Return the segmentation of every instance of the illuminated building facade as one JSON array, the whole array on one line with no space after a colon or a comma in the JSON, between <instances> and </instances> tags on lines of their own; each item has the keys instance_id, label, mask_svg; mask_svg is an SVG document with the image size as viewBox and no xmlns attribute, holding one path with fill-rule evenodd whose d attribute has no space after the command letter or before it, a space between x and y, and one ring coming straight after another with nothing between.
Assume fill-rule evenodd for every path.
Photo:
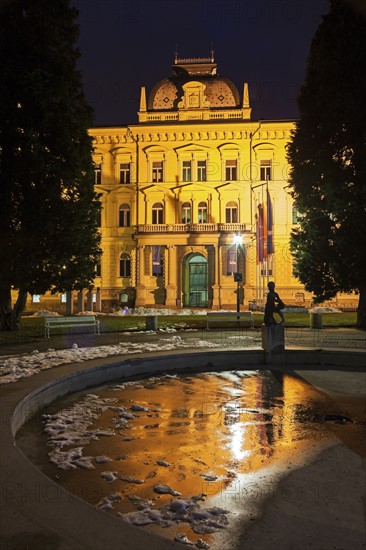
<instances>
[{"instance_id":1,"label":"illuminated building facade","mask_svg":"<svg viewBox=\"0 0 366 550\"><path fill-rule=\"evenodd\" d=\"M288 190L289 166L286 159L286 147L296 121L284 120L252 120L248 85L244 84L241 94L231 81L217 74L217 67L212 53L210 58L180 59L175 57L172 76L159 81L147 96L145 88L141 89L138 123L119 127L97 127L90 130L94 143L95 185L102 204L100 227L103 253L100 264L96 268L95 289L99 289L98 306L93 308L107 311L117 306L171 308L247 309L263 305L268 280L275 280L277 290L287 305L310 306L312 297L294 276L294 267L289 248L289 236L299 218ZM347 295L340 305L345 305L353 298Z\"/></svg>"},{"instance_id":2,"label":"illuminated building facade","mask_svg":"<svg viewBox=\"0 0 366 550\"><path fill-rule=\"evenodd\" d=\"M94 286L102 288L103 304L169 308L192 307L235 309L237 301L237 284L234 280L234 273L241 274L239 288L240 307L247 308L250 302L261 303L268 279L274 279L279 292L287 303L303 305L311 300L293 275L293 267L288 246L289 235L297 216L287 189L288 168L285 149L294 125L294 121L252 121L248 85L244 84L241 96L232 81L217 74L217 66L212 57L201 59L175 59L172 76L161 81L146 95L145 88L141 89L138 124L121 127L91 128L95 145L96 189L101 195L102 206L101 225L103 255ZM264 234L264 249L259 252L258 225L262 205L267 206L269 199L273 226L268 228L272 245ZM240 234L242 245L234 245L234 237Z\"/></svg>"}]
</instances>

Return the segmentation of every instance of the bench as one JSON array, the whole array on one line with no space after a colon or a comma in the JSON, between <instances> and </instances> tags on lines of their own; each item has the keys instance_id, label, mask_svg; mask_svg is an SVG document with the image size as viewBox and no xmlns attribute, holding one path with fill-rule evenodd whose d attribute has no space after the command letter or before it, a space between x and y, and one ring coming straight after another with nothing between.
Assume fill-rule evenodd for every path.
<instances>
[{"instance_id":1,"label":"bench","mask_svg":"<svg viewBox=\"0 0 366 550\"><path fill-rule=\"evenodd\" d=\"M251 328L255 329L254 328L254 317L252 311L247 311L243 312L207 312L207 329L211 327L216 324L216 328L219 324L219 328L223 328L228 326L229 324L233 327L240 325L242 320L249 320L251 324Z\"/></svg>"},{"instance_id":2,"label":"bench","mask_svg":"<svg viewBox=\"0 0 366 550\"><path fill-rule=\"evenodd\" d=\"M87 327L94 327L94 334L100 334L100 321L95 318L95 316L87 315L89 316L56 317L45 317L45 337L50 337L50 330L56 328L64 328Z\"/></svg>"}]
</instances>

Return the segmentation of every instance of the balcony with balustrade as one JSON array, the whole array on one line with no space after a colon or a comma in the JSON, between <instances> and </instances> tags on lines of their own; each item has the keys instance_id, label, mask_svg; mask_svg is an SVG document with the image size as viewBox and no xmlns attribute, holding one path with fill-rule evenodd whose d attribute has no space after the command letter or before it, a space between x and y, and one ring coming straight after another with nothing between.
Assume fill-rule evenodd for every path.
<instances>
[{"instance_id":1,"label":"balcony with balustrade","mask_svg":"<svg viewBox=\"0 0 366 550\"><path fill-rule=\"evenodd\" d=\"M139 224L137 227L137 234L153 234L194 233L244 233L250 231L250 228L244 223L191 223L187 224Z\"/></svg>"}]
</instances>

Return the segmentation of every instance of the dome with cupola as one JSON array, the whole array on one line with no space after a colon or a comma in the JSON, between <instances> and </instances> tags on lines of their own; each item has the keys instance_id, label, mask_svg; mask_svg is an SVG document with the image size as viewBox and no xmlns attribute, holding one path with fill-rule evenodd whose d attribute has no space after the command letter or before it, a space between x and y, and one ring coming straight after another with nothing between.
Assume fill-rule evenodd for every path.
<instances>
[{"instance_id":1,"label":"dome with cupola","mask_svg":"<svg viewBox=\"0 0 366 550\"><path fill-rule=\"evenodd\" d=\"M249 104L248 84L244 85L243 96L242 99L234 83L230 80L217 74L217 66L212 52L209 58L179 58L176 54L173 66L173 75L158 82L151 91L146 102L145 89L142 88L141 94L139 118L140 122L163 120L182 120L199 119L206 120L214 118L226 118L249 119L251 110ZM157 113L161 113L160 117Z\"/></svg>"}]
</instances>

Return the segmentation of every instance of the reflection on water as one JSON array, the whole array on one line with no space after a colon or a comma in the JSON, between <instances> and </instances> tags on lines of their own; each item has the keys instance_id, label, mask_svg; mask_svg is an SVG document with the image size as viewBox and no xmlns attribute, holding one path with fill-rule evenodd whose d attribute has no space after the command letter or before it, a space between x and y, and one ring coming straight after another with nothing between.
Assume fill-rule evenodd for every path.
<instances>
[{"instance_id":1,"label":"reflection on water","mask_svg":"<svg viewBox=\"0 0 366 550\"><path fill-rule=\"evenodd\" d=\"M209 507L211 496L218 504L221 495L241 477L261 473L274 465L287 469L300 462L302 456L318 450L335 437L328 424L319 421L325 411L330 412L327 398L308 385L293 377L269 372L252 372L236 371L224 373L208 373L195 376L179 375L175 377L168 376L94 389L91 397L85 393L65 400L48 408L48 412L63 411L62 416L48 416L50 442L54 450L48 447L46 451L57 455L60 464L65 470L48 463L42 463L42 470L52 478L56 477L62 486L100 508L107 496L113 494L109 513L125 513L136 509L137 497L150 501L154 507L161 508L172 500L172 494L158 494L154 489L158 485L166 485L186 499L202 494L206 496L200 507ZM159 534L172 536L183 529L166 523L170 528ZM59 459L71 449L79 449L67 462ZM191 540L197 540L198 535L185 526L183 530ZM203 538L208 542L210 536L204 533Z\"/></svg>"}]
</instances>

